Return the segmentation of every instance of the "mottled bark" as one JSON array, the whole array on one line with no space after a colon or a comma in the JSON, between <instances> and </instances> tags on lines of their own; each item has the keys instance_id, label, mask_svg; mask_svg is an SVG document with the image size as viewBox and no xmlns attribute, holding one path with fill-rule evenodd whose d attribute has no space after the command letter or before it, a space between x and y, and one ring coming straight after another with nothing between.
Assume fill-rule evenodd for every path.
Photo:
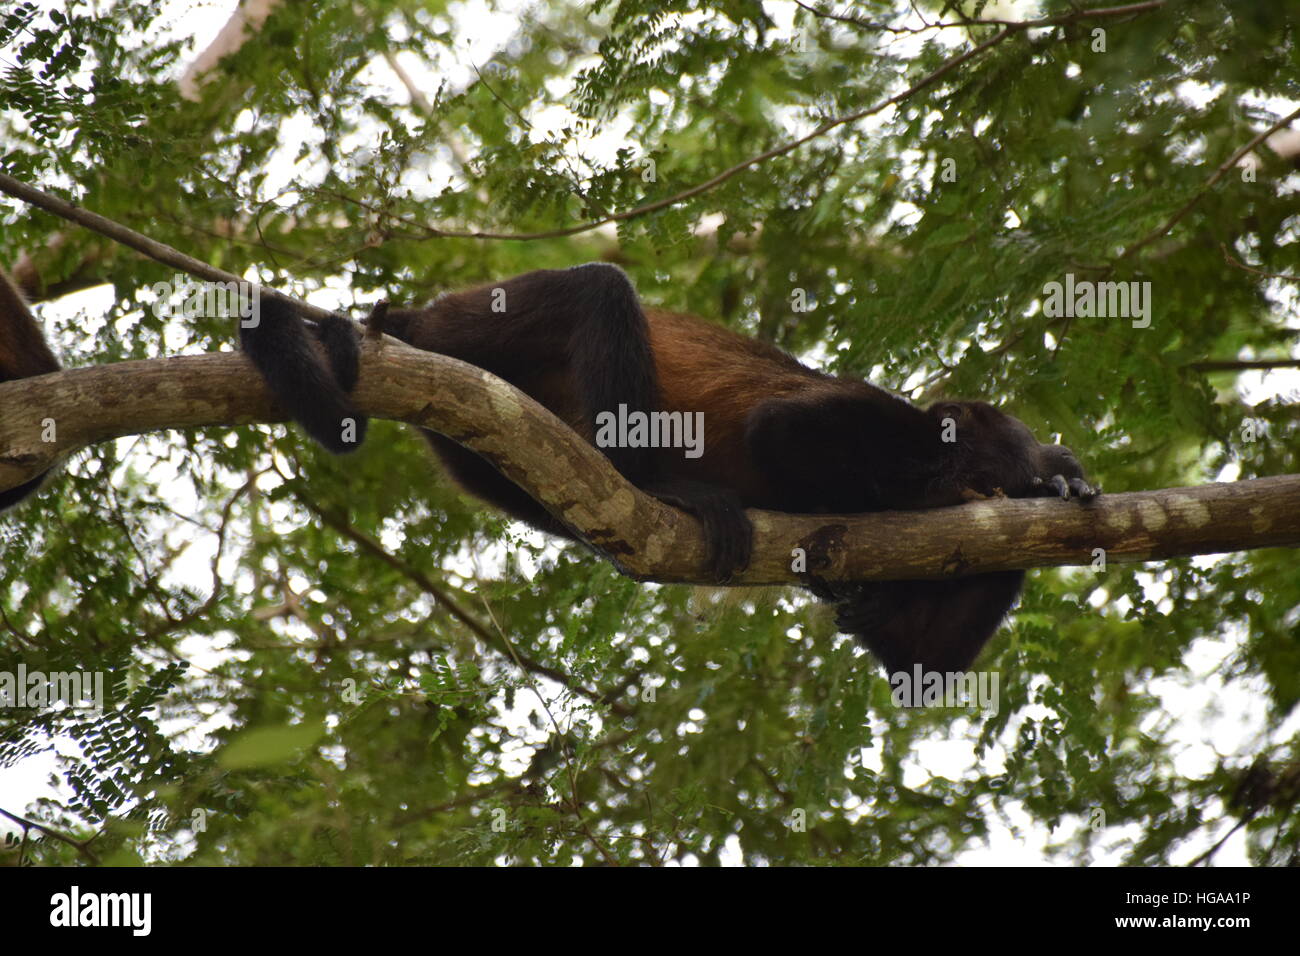
<instances>
[{"instance_id":1,"label":"mottled bark","mask_svg":"<svg viewBox=\"0 0 1300 956\"><path fill-rule=\"evenodd\" d=\"M979 501L947 509L850 516L798 516L754 511L755 558L733 584L776 584L801 580L792 563L803 548L807 571L829 578L877 579L944 576L1012 568L1092 564L1100 547L1112 563L1300 544L1300 474L1220 484L1104 496L1089 504L1048 499ZM606 459L545 409L498 378L457 360L416 350L394 340L365 339L363 373L354 398L367 414L433 428L465 443L490 460L631 575L644 580L703 583L704 542L695 520L639 492L609 467ZM83 446L121 436L164 429L226 426L283 420L250 364L240 353L214 353L91 367L0 384L0 489L16 485ZM374 443L361 454L384 454ZM41 440L52 424L56 441Z\"/></svg>"}]
</instances>

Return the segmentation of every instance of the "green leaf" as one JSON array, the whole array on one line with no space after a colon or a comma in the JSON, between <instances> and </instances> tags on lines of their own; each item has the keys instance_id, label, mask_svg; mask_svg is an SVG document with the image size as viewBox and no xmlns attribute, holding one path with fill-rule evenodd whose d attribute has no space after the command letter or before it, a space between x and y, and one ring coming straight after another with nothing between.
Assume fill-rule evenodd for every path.
<instances>
[{"instance_id":1,"label":"green leaf","mask_svg":"<svg viewBox=\"0 0 1300 956\"><path fill-rule=\"evenodd\" d=\"M273 727L258 727L240 733L218 752L218 763L228 769L245 769L259 767L268 767L297 760L318 743L324 735L323 725L317 722Z\"/></svg>"}]
</instances>

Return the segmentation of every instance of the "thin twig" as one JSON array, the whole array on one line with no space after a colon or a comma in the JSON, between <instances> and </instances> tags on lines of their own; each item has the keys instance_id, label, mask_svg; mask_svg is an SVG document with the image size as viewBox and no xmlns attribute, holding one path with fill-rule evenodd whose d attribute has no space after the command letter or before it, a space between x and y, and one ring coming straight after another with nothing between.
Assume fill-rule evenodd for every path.
<instances>
[{"instance_id":1,"label":"thin twig","mask_svg":"<svg viewBox=\"0 0 1300 956\"><path fill-rule=\"evenodd\" d=\"M1295 368L1300 367L1300 359L1266 359L1262 360L1207 360L1190 363L1187 367L1200 371L1212 372L1225 371L1262 371L1285 368Z\"/></svg>"},{"instance_id":2,"label":"thin twig","mask_svg":"<svg viewBox=\"0 0 1300 956\"><path fill-rule=\"evenodd\" d=\"M38 189L0 172L0 191L113 240L154 260L174 267L194 276L216 282L243 284L246 280L237 275L224 271L96 213ZM308 318L324 319L331 315L328 311L293 298L268 287L254 287L253 294L283 301Z\"/></svg>"},{"instance_id":3,"label":"thin twig","mask_svg":"<svg viewBox=\"0 0 1300 956\"><path fill-rule=\"evenodd\" d=\"M1221 242L1220 247L1226 261L1230 264L1244 271L1265 277L1294 282L1300 282L1300 277L1290 274L1269 272L1252 267L1239 260L1231 254L1226 244Z\"/></svg>"},{"instance_id":4,"label":"thin twig","mask_svg":"<svg viewBox=\"0 0 1300 956\"><path fill-rule=\"evenodd\" d=\"M1128 259L1138 251L1166 234L1185 217L1214 186L1248 153L1274 133L1287 126L1300 115L1300 106L1253 138L1224 161L1186 203L1175 212L1165 223L1125 249L1116 260L1117 263Z\"/></svg>"},{"instance_id":5,"label":"thin twig","mask_svg":"<svg viewBox=\"0 0 1300 956\"><path fill-rule=\"evenodd\" d=\"M74 848L92 864L99 864L99 857L88 847L98 834L93 835L85 841L79 841L42 824L38 822L22 817L0 808L0 814L23 827L25 840L27 830L34 829L56 840Z\"/></svg>"},{"instance_id":6,"label":"thin twig","mask_svg":"<svg viewBox=\"0 0 1300 956\"><path fill-rule=\"evenodd\" d=\"M512 642L496 618L486 597L480 596L489 617L515 661L523 672L528 683L550 721L554 731L570 784L570 807L582 831L610 866L619 866L618 862L600 839L593 833L582 812L579 796L576 771L569 745L569 734L561 728L546 699L530 673L523 666Z\"/></svg>"},{"instance_id":7,"label":"thin twig","mask_svg":"<svg viewBox=\"0 0 1300 956\"><path fill-rule=\"evenodd\" d=\"M1158 0L1117 7L1076 10L1070 13L1031 20L1013 20L992 18L962 19L953 21L929 22L922 17L922 26L912 27L865 20L851 15L823 11L802 0L793 0L798 6L817 17L850 24L874 31L902 34L915 34L938 29L965 28L984 26L999 26L1032 29L1071 23L1088 19L1135 15L1163 7L1168 0Z\"/></svg>"},{"instance_id":8,"label":"thin twig","mask_svg":"<svg viewBox=\"0 0 1300 956\"><path fill-rule=\"evenodd\" d=\"M753 156L724 170L707 180L670 196L624 211L610 214L573 226L537 232L519 233L443 230L428 226L403 216L392 217L417 229L427 238L462 238L492 240L528 241L566 237L586 232L610 223L630 220L673 206L711 190L749 168L789 153L839 127L869 117L903 101L932 85L964 63L994 47L1021 30L1016 26L1007 26L990 39L952 58L905 90L874 105L826 121L807 134ZM381 214L385 212L353 197L341 196L368 212Z\"/></svg>"},{"instance_id":9,"label":"thin twig","mask_svg":"<svg viewBox=\"0 0 1300 956\"><path fill-rule=\"evenodd\" d=\"M525 655L519 655L510 647L502 648L490 630L460 605L455 598L423 572L392 553L376 540L299 492L295 495L301 503L330 526L411 580L468 629L486 646L498 650L507 650L527 672L546 677L565 687L573 693L594 703L606 705L617 716L629 716L632 712L623 702L609 699L607 694L581 685L569 675Z\"/></svg>"}]
</instances>

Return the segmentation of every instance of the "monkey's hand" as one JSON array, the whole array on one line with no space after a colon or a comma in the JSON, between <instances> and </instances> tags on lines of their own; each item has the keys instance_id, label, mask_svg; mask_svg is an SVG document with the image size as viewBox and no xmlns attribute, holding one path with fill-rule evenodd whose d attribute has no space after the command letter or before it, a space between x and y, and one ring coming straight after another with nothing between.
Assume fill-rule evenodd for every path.
<instances>
[{"instance_id":1,"label":"monkey's hand","mask_svg":"<svg viewBox=\"0 0 1300 956\"><path fill-rule=\"evenodd\" d=\"M709 549L707 563L711 574L719 584L726 584L735 574L748 566L752 552L752 527L739 498L731 489L683 479L667 479L645 486L643 490L667 504L689 513L701 522Z\"/></svg>"},{"instance_id":2,"label":"monkey's hand","mask_svg":"<svg viewBox=\"0 0 1300 956\"><path fill-rule=\"evenodd\" d=\"M842 633L855 634L868 633L877 626L888 612L886 600L887 586L880 582L827 581L815 576L808 576L806 586L813 595L823 601L835 604L837 627Z\"/></svg>"},{"instance_id":3,"label":"monkey's hand","mask_svg":"<svg viewBox=\"0 0 1300 956\"><path fill-rule=\"evenodd\" d=\"M1101 487L1088 484L1081 466L1072 452L1063 445L1042 445L1039 450L1037 463L1038 475L1032 479L1030 497L1059 497L1063 499L1075 498L1080 501L1090 501L1101 493Z\"/></svg>"},{"instance_id":4,"label":"monkey's hand","mask_svg":"<svg viewBox=\"0 0 1300 956\"><path fill-rule=\"evenodd\" d=\"M887 619L891 609L887 600L887 589L880 584L858 583L845 590L844 595L836 609L836 621L838 630L843 633L858 636L869 635L879 628Z\"/></svg>"}]
</instances>

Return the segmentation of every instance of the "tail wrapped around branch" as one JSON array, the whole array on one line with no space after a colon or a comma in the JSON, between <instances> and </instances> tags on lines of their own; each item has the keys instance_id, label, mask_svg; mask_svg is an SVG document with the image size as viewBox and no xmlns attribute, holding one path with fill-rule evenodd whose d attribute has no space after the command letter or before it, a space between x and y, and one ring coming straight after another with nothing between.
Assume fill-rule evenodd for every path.
<instances>
[{"instance_id":1,"label":"tail wrapped around branch","mask_svg":"<svg viewBox=\"0 0 1300 956\"><path fill-rule=\"evenodd\" d=\"M313 438L336 455L354 451L364 440L368 419L359 412L349 395L359 376L360 359L357 333L349 319L336 315L308 324L290 304L278 298L263 296L257 321L252 326L241 326L241 346L260 373L279 406Z\"/></svg>"}]
</instances>

